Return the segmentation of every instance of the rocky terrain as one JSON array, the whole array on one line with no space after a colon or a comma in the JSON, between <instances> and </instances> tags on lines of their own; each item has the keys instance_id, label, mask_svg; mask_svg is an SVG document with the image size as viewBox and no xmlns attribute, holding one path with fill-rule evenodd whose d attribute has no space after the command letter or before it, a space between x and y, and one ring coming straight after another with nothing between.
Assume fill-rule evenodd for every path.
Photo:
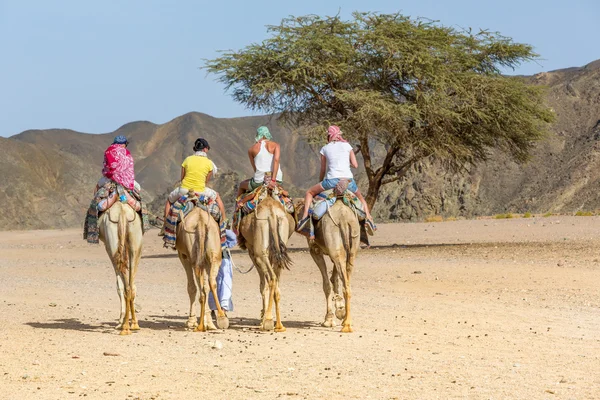
<instances>
[{"instance_id":1,"label":"rocky terrain","mask_svg":"<svg viewBox=\"0 0 600 400\"><path fill-rule=\"evenodd\" d=\"M111 133L94 135L59 129L27 131L9 138L0 138L0 205L0 229L56 228L80 225L94 185L100 174L103 151L115 135L124 134L130 138L130 147L136 162L136 174L155 213L159 211L165 195L179 179L181 160L191 153L192 142L199 136L207 138L213 149L210 156L221 170L214 185L228 203L232 204L235 183L251 174L246 151L252 142L255 128L263 124L268 125L282 146L285 179L293 194L298 194L318 179L317 149L311 147L300 137L268 117L249 117L229 119L219 119L198 113L188 113L162 125L145 122L132 122ZM469 217L509 212L568 213L600 209L600 63L600 59L583 67L541 73L529 78L534 82L548 87L548 102L558 116L547 138L540 143L527 165L517 165L500 154L492 156L489 162L461 175L447 173L436 165L420 166L410 173L406 180L385 186L374 211L377 220L418 220L437 215L445 217ZM362 177L361 186L367 185Z\"/></svg>"}]
</instances>

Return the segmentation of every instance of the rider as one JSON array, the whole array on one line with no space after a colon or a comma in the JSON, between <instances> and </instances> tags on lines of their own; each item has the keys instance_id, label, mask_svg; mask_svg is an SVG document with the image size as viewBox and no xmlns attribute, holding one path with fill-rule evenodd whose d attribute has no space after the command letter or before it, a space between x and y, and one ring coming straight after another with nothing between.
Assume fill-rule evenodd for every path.
<instances>
[{"instance_id":1,"label":"rider","mask_svg":"<svg viewBox=\"0 0 600 400\"><path fill-rule=\"evenodd\" d=\"M358 163L352 147L342 136L342 132L338 126L333 125L328 128L328 144L322 147L320 151L321 156L320 183L313 186L306 192L302 219L298 223L297 229L301 229L308 219L309 210L313 197L326 190L333 189L339 183L340 179L345 179L349 180L348 189L358 197L362 204L368 221L372 221L368 206L363 196L357 186L350 168L358 168Z\"/></svg>"},{"instance_id":2,"label":"rider","mask_svg":"<svg viewBox=\"0 0 600 400\"><path fill-rule=\"evenodd\" d=\"M127 189L139 191L139 184L135 181L134 162L130 152L127 148L128 144L127 137L120 135L114 139L112 144L107 149L104 154L104 159L102 173L103 177L98 182L95 189L95 193L108 182L113 181Z\"/></svg>"},{"instance_id":3,"label":"rider","mask_svg":"<svg viewBox=\"0 0 600 400\"><path fill-rule=\"evenodd\" d=\"M211 188L205 187L216 171L214 163L207 157L207 153L210 149L208 142L203 138L198 138L195 142L193 149L195 153L184 160L182 164L181 173L181 185L171 192L165 205L165 219L169 214L172 204L178 200L181 196L186 195L191 190L217 202L219 208L221 213L221 221L225 221L226 217L225 208L219 194Z\"/></svg>"},{"instance_id":4,"label":"rider","mask_svg":"<svg viewBox=\"0 0 600 400\"><path fill-rule=\"evenodd\" d=\"M248 152L249 159L255 173L253 178L242 181L239 186L237 196L238 197L248 190L251 191L262 185L266 180L270 188L274 188L277 183L281 184L283 175L280 166L280 145L272 140L272 136L269 130L266 126L262 126L257 129L257 133L255 139L255 144L251 146ZM275 175L275 180L271 179Z\"/></svg>"}]
</instances>

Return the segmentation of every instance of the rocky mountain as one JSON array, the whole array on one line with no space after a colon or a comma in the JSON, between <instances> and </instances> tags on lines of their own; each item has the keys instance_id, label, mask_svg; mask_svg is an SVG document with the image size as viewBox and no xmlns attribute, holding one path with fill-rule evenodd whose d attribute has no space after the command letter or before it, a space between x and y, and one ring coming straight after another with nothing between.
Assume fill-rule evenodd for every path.
<instances>
[{"instance_id":1,"label":"rocky mountain","mask_svg":"<svg viewBox=\"0 0 600 400\"><path fill-rule=\"evenodd\" d=\"M116 135L123 134L129 138L138 180L142 185L155 213L160 213L165 195L179 179L181 161L191 153L194 140L201 135L211 143L210 156L218 166L220 172L214 185L228 204L232 205L236 182L252 173L247 157L247 148L252 144L255 130L260 125L267 125L282 146L282 166L287 184L296 196L318 179L318 152L301 138L269 117L250 117L227 119L217 119L201 113L188 113L162 125L145 122L128 123L110 134L87 134L61 129L27 131L9 138L0 138L0 229L27 229L58 228L81 225L96 181L100 176L103 152ZM500 154L492 156L489 162L460 175L447 173L437 165L419 165L414 168L404 181L387 185L382 192L374 213L378 220L418 220L433 215L469 217L507 212L569 212L600 209L600 60L581 67L542 73L529 77L534 83L548 86L548 101L558 116L550 135L539 144L529 164L517 165ZM364 178L359 176L359 180L366 189Z\"/></svg>"},{"instance_id":2,"label":"rocky mountain","mask_svg":"<svg viewBox=\"0 0 600 400\"><path fill-rule=\"evenodd\" d=\"M317 153L298 136L283 128L269 117L251 117L228 119L217 119L201 113L189 113L159 126L149 122L137 122L126 124L114 132L105 134L87 134L61 129L27 131L9 138L0 138L0 200L3 205L0 214L0 229L29 229L58 228L81 225L96 182L100 178L104 151L116 135L124 135L128 137L135 162L136 178L142 186L154 212L159 213L163 206L166 193L170 192L180 177L180 166L183 159L192 153L193 143L197 137L205 137L211 145L210 157L220 169L214 185L229 205L233 205L236 182L252 174L246 150L253 144L256 127L266 124L282 146L282 167L292 193L301 193L293 184L303 187L310 184L318 172Z\"/></svg>"}]
</instances>

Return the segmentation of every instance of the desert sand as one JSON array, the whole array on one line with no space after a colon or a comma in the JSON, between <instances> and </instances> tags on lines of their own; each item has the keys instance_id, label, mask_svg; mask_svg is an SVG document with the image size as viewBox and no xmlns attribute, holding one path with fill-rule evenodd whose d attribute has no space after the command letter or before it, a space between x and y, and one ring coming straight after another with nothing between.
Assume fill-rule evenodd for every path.
<instances>
[{"instance_id":1,"label":"desert sand","mask_svg":"<svg viewBox=\"0 0 600 400\"><path fill-rule=\"evenodd\" d=\"M319 326L326 312L320 274L306 250L306 240L295 234L289 245L294 266L282 275L283 333L260 332L257 328L260 306L257 272L234 274L234 311L230 313L231 329L200 333L184 329L188 304L184 272L174 252L162 248L156 229L147 233L136 283L141 331L122 338L115 329L119 306L114 272L103 247L85 244L79 229L38 231L0 232L0 399L175 399L184 398L245 399L600 399L600 217L556 217L503 220L487 219L433 223L383 224L373 239L373 248L360 250L352 282L354 334L341 334L338 329ZM239 268L249 267L248 256L236 249L234 259Z\"/></svg>"}]
</instances>

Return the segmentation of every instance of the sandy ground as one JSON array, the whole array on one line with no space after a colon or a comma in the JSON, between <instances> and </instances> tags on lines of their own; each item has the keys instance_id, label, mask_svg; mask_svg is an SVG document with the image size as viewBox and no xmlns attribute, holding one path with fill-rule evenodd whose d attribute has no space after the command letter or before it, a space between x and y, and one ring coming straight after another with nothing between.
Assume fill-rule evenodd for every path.
<instances>
[{"instance_id":1,"label":"sandy ground","mask_svg":"<svg viewBox=\"0 0 600 400\"><path fill-rule=\"evenodd\" d=\"M294 235L290 245L294 267L283 275L282 291L284 334L264 333L256 329L260 308L257 273L234 274L234 304L230 330L205 333L190 332L183 327L188 302L183 269L174 253L163 249L154 229L146 236L137 282L141 331L123 338L114 329L119 312L114 273L102 246L89 246L80 239L80 230L11 232L0 232L0 399L65 399L82 397L104 399L175 399L187 397L221 399L586 399L600 398L600 217L552 217L546 218L381 225L371 250L361 250L353 280L354 334L345 334L319 325L326 311L319 273L306 250L304 239ZM237 251L234 256L238 266L248 267L248 256ZM211 347L217 341L224 345L220 350Z\"/></svg>"}]
</instances>

